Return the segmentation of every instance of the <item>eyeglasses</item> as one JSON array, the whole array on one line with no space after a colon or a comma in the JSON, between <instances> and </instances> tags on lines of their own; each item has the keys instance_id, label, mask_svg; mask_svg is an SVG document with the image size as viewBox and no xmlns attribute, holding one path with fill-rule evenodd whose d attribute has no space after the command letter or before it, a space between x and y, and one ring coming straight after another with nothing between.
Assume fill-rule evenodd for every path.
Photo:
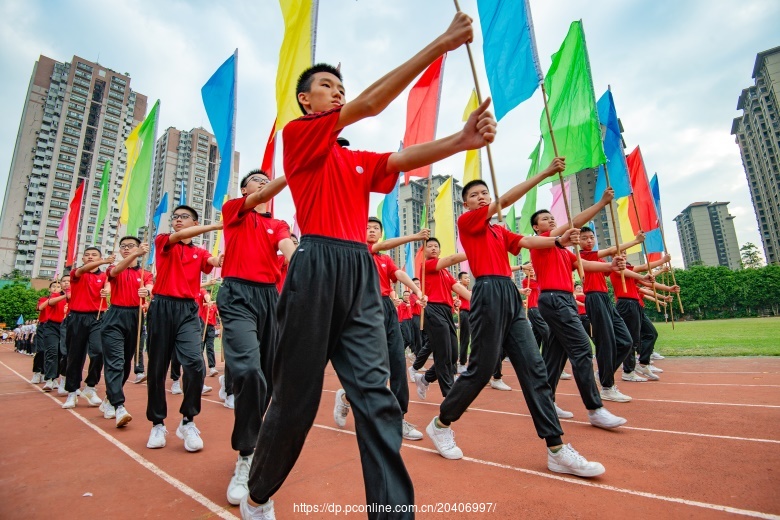
<instances>
[{"instance_id":1,"label":"eyeglasses","mask_svg":"<svg viewBox=\"0 0 780 520\"><path fill-rule=\"evenodd\" d=\"M120 244L119 247L120 250L130 250L138 246L134 243L129 243L131 244Z\"/></svg>"},{"instance_id":2,"label":"eyeglasses","mask_svg":"<svg viewBox=\"0 0 780 520\"><path fill-rule=\"evenodd\" d=\"M255 176L251 178L250 178L246 181L248 185L249 182L255 182L261 185L262 186L267 184L270 182L269 180L259 176Z\"/></svg>"},{"instance_id":3,"label":"eyeglasses","mask_svg":"<svg viewBox=\"0 0 780 520\"><path fill-rule=\"evenodd\" d=\"M184 221L190 219L192 215L186 214L172 214L170 218L171 221L180 220Z\"/></svg>"}]
</instances>

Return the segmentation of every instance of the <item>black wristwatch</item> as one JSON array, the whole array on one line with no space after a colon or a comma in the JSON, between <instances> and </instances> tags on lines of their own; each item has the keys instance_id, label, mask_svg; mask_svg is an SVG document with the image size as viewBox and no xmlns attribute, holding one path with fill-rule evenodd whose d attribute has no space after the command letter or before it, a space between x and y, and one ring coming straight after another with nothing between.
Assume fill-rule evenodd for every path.
<instances>
[{"instance_id":1,"label":"black wristwatch","mask_svg":"<svg viewBox=\"0 0 780 520\"><path fill-rule=\"evenodd\" d=\"M563 249L565 249L565 248L560 242L560 236L557 236L555 239L555 243L556 247Z\"/></svg>"}]
</instances>

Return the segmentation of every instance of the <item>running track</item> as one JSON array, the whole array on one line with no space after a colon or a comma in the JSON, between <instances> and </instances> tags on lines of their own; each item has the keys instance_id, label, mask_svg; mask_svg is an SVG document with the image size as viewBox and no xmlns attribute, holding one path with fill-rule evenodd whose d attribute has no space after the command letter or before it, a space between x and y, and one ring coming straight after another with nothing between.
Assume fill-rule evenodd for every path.
<instances>
[{"instance_id":1,"label":"running track","mask_svg":"<svg viewBox=\"0 0 780 520\"><path fill-rule=\"evenodd\" d=\"M417 514L422 518L720 518L735 517L780 519L780 358L677 358L657 362L665 370L660 383L622 383L621 390L635 398L631 404L607 403L608 409L629 419L626 427L606 432L590 426L573 381L562 381L558 390L558 405L575 413L573 420L563 421L565 440L591 460L598 460L608 468L604 477L588 480L548 473L543 441L537 438L520 391L502 392L486 388L455 428L457 439L467 458L450 462L436 454L429 439L404 442L404 458L415 485L416 503L493 502L494 512L478 514ZM60 409L62 397L44 394L28 382L32 359L12 352L10 344L0 345L0 437L0 518L139 518L194 519L239 517L237 508L226 505L225 490L236 460L229 444L232 416L217 397L217 378L206 378L215 391L204 397L202 413L197 419L206 447L197 454L186 453L175 433L181 396L169 396L168 447L152 451L145 447L151 425L145 419L146 386L126 384L127 407L135 419L121 431L82 398L74 412ZM341 432L332 421L333 396L340 383L328 365L319 412L298 463L275 499L278 519L306 517L293 511L294 503L356 505L365 499L352 417ZM435 385L430 386L427 402L419 402L412 384L408 419L422 431L436 412L442 396ZM504 363L505 381L516 390L519 386L509 363ZM330 514L311 514L308 518L330 518Z\"/></svg>"}]
</instances>

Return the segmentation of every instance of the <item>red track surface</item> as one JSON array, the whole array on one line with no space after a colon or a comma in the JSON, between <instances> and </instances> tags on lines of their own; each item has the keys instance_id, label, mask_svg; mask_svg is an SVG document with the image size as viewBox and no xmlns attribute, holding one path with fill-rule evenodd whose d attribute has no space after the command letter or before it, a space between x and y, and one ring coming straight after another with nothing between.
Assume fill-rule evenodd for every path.
<instances>
[{"instance_id":1,"label":"red track surface","mask_svg":"<svg viewBox=\"0 0 780 520\"><path fill-rule=\"evenodd\" d=\"M551 518L722 518L737 516L780 518L780 358L677 358L657 362L665 371L660 382L622 383L621 390L635 398L631 404L607 403L608 409L629 419L625 427L609 432L591 427L573 381L562 381L557 392L560 406L575 413L575 419L563 422L566 440L589 459L602 462L608 470L601 478L586 480L547 472L544 443L537 438L520 391L501 392L486 388L454 429L466 459L452 462L436 454L429 439L404 443L404 457L415 486L416 504L493 502L496 511L480 514L418 513L418 517ZM187 453L174 431L180 419L176 412L182 397L169 395L168 446L158 451L145 448L151 424L145 418L146 386L126 384L127 408L135 419L121 431L81 398L74 413L60 409L61 397L50 398L28 382L33 359L14 353L7 344L0 347L0 446L0 519L50 518L236 518L239 509L227 505L225 491L236 460L229 443L233 414L216 398L217 378L206 378L215 391L204 399L202 414L196 419L206 447L197 454ZM365 496L351 416L343 432L333 426L332 405L338 379L329 365L319 412L297 465L274 500L278 519L305 517L293 511L294 504L362 504ZM422 431L437 411L441 398L437 386L430 387L427 401L421 402L410 384L412 400L407 418ZM514 388L520 387L509 364L504 363L505 381ZM309 518L332 517L321 513Z\"/></svg>"}]
</instances>

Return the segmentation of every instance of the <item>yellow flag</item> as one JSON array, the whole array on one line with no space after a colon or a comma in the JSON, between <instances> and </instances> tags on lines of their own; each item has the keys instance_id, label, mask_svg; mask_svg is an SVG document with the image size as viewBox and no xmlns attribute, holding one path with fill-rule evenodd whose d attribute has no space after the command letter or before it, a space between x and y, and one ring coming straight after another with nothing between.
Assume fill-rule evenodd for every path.
<instances>
[{"instance_id":1,"label":"yellow flag","mask_svg":"<svg viewBox=\"0 0 780 520\"><path fill-rule=\"evenodd\" d=\"M466 158L464 171L463 184L464 186L472 180L481 179L481 163L480 150L468 150L466 153ZM462 120L466 121L471 113L478 108L479 104L475 89L472 92L468 103L464 111Z\"/></svg>"},{"instance_id":2,"label":"yellow flag","mask_svg":"<svg viewBox=\"0 0 780 520\"><path fill-rule=\"evenodd\" d=\"M621 243L626 243L632 241L635 237L628 214L629 210L629 197L624 197L617 200L618 216L620 231ZM641 245L637 245L625 250L628 253L635 253L641 251Z\"/></svg>"},{"instance_id":3,"label":"yellow flag","mask_svg":"<svg viewBox=\"0 0 780 520\"><path fill-rule=\"evenodd\" d=\"M297 103L296 92L296 83L301 73L313 64L316 35L317 0L279 0L285 27L284 38L280 49L276 83L277 117L276 130L281 130L288 122L302 116L301 111Z\"/></svg>"},{"instance_id":4,"label":"yellow flag","mask_svg":"<svg viewBox=\"0 0 780 520\"><path fill-rule=\"evenodd\" d=\"M126 203L128 185L134 167L139 155L141 147L141 142L139 136L142 123L139 123L132 131L124 143L127 151L127 158L125 172L118 199L121 209L120 218L119 222L122 224L127 224L129 217L129 209Z\"/></svg>"},{"instance_id":5,"label":"yellow flag","mask_svg":"<svg viewBox=\"0 0 780 520\"><path fill-rule=\"evenodd\" d=\"M437 196L434 202L434 222L435 226L434 230L435 236L439 241L441 249L439 254L442 258L456 253L455 238L455 229L453 189L453 180L451 176L439 187Z\"/></svg>"}]
</instances>

